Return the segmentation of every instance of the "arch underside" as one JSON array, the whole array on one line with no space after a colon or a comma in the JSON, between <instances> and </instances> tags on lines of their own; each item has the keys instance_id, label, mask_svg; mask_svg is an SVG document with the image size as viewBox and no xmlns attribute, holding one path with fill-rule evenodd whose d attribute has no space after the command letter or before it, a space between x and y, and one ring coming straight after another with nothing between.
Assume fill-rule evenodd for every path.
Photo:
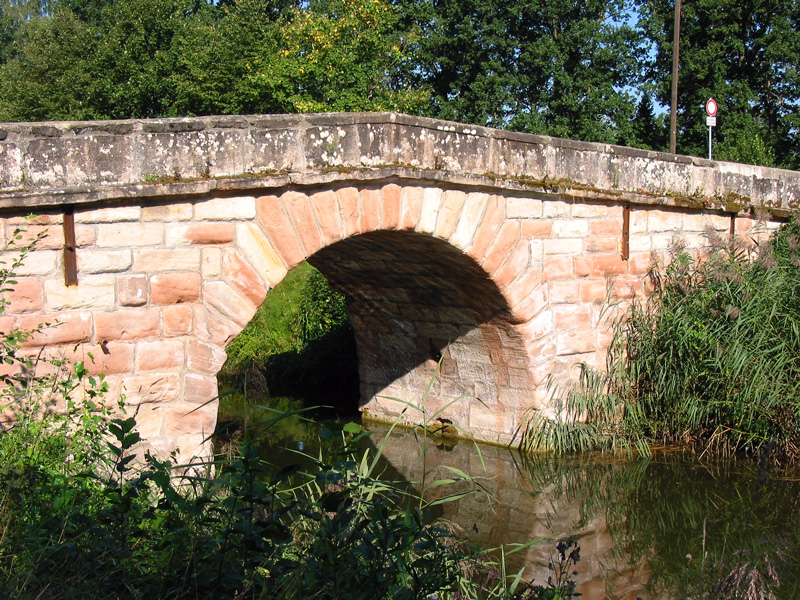
<instances>
[{"instance_id":1,"label":"arch underside","mask_svg":"<svg viewBox=\"0 0 800 600\"><path fill-rule=\"evenodd\" d=\"M410 403L426 411L428 417L443 409L441 416L478 438L510 443L516 425L518 408L524 406L532 388L522 336L515 328L509 308L498 288L477 263L451 244L426 234L398 231L374 231L344 239L320 250L307 259L328 279L334 289L345 295L357 345L361 386L361 409L384 418L399 415ZM421 422L424 416L421 411L406 410L405 421ZM441 371L434 377L438 363Z\"/></svg>"}]
</instances>

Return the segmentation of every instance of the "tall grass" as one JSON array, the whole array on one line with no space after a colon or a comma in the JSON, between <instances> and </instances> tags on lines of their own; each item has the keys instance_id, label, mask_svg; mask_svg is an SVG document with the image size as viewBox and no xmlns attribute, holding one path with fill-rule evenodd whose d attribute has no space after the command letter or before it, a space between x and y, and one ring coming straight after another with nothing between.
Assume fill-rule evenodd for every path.
<instances>
[{"instance_id":1,"label":"tall grass","mask_svg":"<svg viewBox=\"0 0 800 600\"><path fill-rule=\"evenodd\" d=\"M762 245L732 244L713 233L708 233L708 248L700 258L682 249L675 249L668 264L655 264L648 275L653 289L645 302L634 302L617 324L606 372L598 372L586 367L578 384L557 397L557 419L546 419L534 413L527 429L527 449L549 447L562 451L635 446L646 452L648 444L685 444L701 452L756 455L771 439L775 444L774 457L793 462L800 458L798 410L800 406L800 223L793 219Z\"/></svg>"}]
</instances>

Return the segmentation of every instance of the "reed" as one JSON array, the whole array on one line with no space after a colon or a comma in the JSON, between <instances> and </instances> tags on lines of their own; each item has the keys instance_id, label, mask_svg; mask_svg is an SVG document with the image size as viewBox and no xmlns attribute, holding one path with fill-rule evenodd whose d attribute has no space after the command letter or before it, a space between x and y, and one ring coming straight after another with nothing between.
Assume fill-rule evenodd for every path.
<instances>
[{"instance_id":1,"label":"reed","mask_svg":"<svg viewBox=\"0 0 800 600\"><path fill-rule=\"evenodd\" d=\"M732 245L711 231L707 236L708 245L700 257L676 247L667 264L654 264L649 274L652 291L645 301L635 302L615 324L616 332L605 373L584 366L579 383L557 395L557 419L545 419L535 412L530 418L525 439L525 449L551 448L559 452L593 449L635 449L646 453L650 444L682 444L702 453L757 456L764 444L775 442L774 460L794 463L800 457L798 419L800 399L800 224L794 219L781 227L767 243Z\"/></svg>"}]
</instances>

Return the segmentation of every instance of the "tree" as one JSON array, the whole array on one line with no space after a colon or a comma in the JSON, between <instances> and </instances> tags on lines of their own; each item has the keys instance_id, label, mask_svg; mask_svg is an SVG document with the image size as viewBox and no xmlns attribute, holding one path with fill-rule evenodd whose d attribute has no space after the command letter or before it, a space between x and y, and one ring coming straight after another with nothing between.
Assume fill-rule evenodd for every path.
<instances>
[{"instance_id":1,"label":"tree","mask_svg":"<svg viewBox=\"0 0 800 600\"><path fill-rule=\"evenodd\" d=\"M404 70L413 68L405 40L396 30L397 15L394 8L381 0L333 0L286 8L278 19L262 27L255 25L248 14L259 2L240 0L234 18L225 26L238 35L225 34L226 40L245 40L240 30L258 27L246 52L238 48L233 63L241 76L231 81L230 92L224 101L229 112L301 112L375 110L418 111L427 98L421 89L407 89L398 84Z\"/></svg>"},{"instance_id":2,"label":"tree","mask_svg":"<svg viewBox=\"0 0 800 600\"><path fill-rule=\"evenodd\" d=\"M627 87L636 83L636 54L639 43L636 31L624 21L625 0L590 0L579 3L563 0L511 3L494 0L399 0L407 27L415 27L421 32L418 53L422 81L432 86L432 103L429 111L432 116L508 128L520 131L599 141L614 142L628 137L636 101Z\"/></svg>"},{"instance_id":3,"label":"tree","mask_svg":"<svg viewBox=\"0 0 800 600\"><path fill-rule=\"evenodd\" d=\"M680 54L678 151L683 153L705 156L708 132L702 108L709 96L715 98L719 106L719 124L715 131L719 150L718 157L733 160L770 162L773 156L777 165L795 168L800 162L797 146L800 97L800 77L797 70L800 60L800 4L793 0L684 0L681 24ZM657 90L659 100L666 105L669 101L670 71L674 6L672 0L639 0L641 28L652 42L656 54L648 73Z\"/></svg>"}]
</instances>

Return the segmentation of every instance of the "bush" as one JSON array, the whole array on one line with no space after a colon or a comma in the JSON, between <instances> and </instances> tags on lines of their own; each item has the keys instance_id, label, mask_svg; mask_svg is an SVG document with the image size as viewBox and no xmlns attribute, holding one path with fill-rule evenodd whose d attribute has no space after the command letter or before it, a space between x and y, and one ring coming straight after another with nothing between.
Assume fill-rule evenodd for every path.
<instances>
[{"instance_id":1,"label":"bush","mask_svg":"<svg viewBox=\"0 0 800 600\"><path fill-rule=\"evenodd\" d=\"M562 418L550 421L534 417L528 428L528 448L547 446L563 450L637 445L646 451L646 443L686 444L700 451L712 450L729 455L740 453L755 455L772 439L775 443L774 457L791 461L798 460L800 393L800 224L795 218L761 246L732 248L728 242L711 233L708 251L701 260L684 250L677 250L668 266L655 265L651 271L652 292L645 303L634 303L619 323L606 374L584 367L580 385L563 395L559 407Z\"/></svg>"}]
</instances>

